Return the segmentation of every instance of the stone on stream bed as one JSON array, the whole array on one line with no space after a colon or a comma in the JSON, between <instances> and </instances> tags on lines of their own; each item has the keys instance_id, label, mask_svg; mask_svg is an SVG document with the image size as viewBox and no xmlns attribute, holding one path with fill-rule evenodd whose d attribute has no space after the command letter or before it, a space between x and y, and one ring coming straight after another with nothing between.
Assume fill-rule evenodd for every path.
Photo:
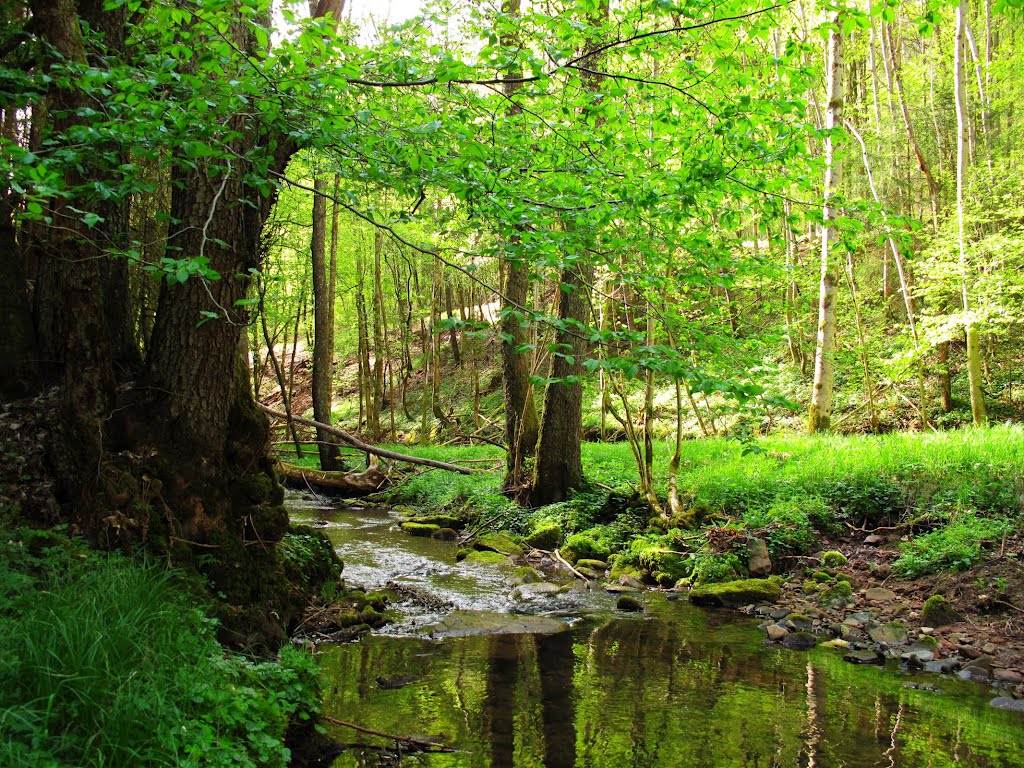
<instances>
[{"instance_id":1,"label":"stone on stream bed","mask_svg":"<svg viewBox=\"0 0 1024 768\"><path fill-rule=\"evenodd\" d=\"M480 635L532 634L549 635L569 631L569 625L557 619L545 616L510 614L486 611L460 611L453 612L437 623L422 628L420 632L436 639Z\"/></svg>"},{"instance_id":2,"label":"stone on stream bed","mask_svg":"<svg viewBox=\"0 0 1024 768\"><path fill-rule=\"evenodd\" d=\"M710 584L695 588L690 591L689 598L693 604L705 607L739 607L754 603L777 601L781 595L781 580L777 576L766 579L745 579L721 583Z\"/></svg>"},{"instance_id":3,"label":"stone on stream bed","mask_svg":"<svg viewBox=\"0 0 1024 768\"><path fill-rule=\"evenodd\" d=\"M521 601L528 601L540 597L553 595L565 591L565 588L553 583L543 582L522 584L512 591L512 598Z\"/></svg>"},{"instance_id":4,"label":"stone on stream bed","mask_svg":"<svg viewBox=\"0 0 1024 768\"><path fill-rule=\"evenodd\" d=\"M406 522L401 524L401 530L413 536L430 537L436 532L441 531L441 526L430 523Z\"/></svg>"},{"instance_id":5,"label":"stone on stream bed","mask_svg":"<svg viewBox=\"0 0 1024 768\"><path fill-rule=\"evenodd\" d=\"M509 581L514 585L520 585L540 583L544 580L542 574L537 570L530 566L520 566L515 568Z\"/></svg>"},{"instance_id":6,"label":"stone on stream bed","mask_svg":"<svg viewBox=\"0 0 1024 768\"><path fill-rule=\"evenodd\" d=\"M644 607L643 603L635 598L628 595L620 595L616 603L616 608L623 611L634 612L644 612Z\"/></svg>"},{"instance_id":7,"label":"stone on stream bed","mask_svg":"<svg viewBox=\"0 0 1024 768\"><path fill-rule=\"evenodd\" d=\"M492 532L481 535L473 542L474 549L482 551L488 551L500 553L507 556L517 556L522 555L524 551L522 546L505 533L496 533Z\"/></svg>"},{"instance_id":8,"label":"stone on stream bed","mask_svg":"<svg viewBox=\"0 0 1024 768\"><path fill-rule=\"evenodd\" d=\"M903 622L895 621L879 625L868 630L868 634L873 642L881 644L883 643L890 647L904 645L908 642L908 634Z\"/></svg>"},{"instance_id":9,"label":"stone on stream bed","mask_svg":"<svg viewBox=\"0 0 1024 768\"><path fill-rule=\"evenodd\" d=\"M469 553L464 559L465 564L478 565L503 565L509 563L508 556L497 551L483 550L477 550Z\"/></svg>"},{"instance_id":10,"label":"stone on stream bed","mask_svg":"<svg viewBox=\"0 0 1024 768\"><path fill-rule=\"evenodd\" d=\"M922 607L922 622L931 627L938 627L963 621L963 617L947 599L940 595L933 595L926 600Z\"/></svg>"}]
</instances>

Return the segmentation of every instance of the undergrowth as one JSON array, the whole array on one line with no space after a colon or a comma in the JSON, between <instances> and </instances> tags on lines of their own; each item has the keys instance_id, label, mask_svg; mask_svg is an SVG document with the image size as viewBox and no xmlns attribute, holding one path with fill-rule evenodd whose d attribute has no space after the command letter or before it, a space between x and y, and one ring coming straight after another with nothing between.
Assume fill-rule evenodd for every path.
<instances>
[{"instance_id":1,"label":"undergrowth","mask_svg":"<svg viewBox=\"0 0 1024 768\"><path fill-rule=\"evenodd\" d=\"M825 537L882 526L899 526L918 535L905 547L899 568L909 575L967 567L981 556L980 544L1024 516L1024 430L1017 426L921 434L905 433L874 436L778 436L743 442L722 438L685 441L682 445L678 485L683 504L700 526L730 529L738 542L748 533L764 539L773 559L814 550ZM449 461L476 460L473 466L495 470L466 476L434 471L410 477L389 493L390 501L436 510L448 510L524 536L557 522L569 554L611 556L619 570L667 583L680 577L706 583L744 572L747 551L718 551L692 544L693 537L676 530L686 521L654 518L635 489L636 468L627 443L583 444L584 470L590 486L565 502L536 509L520 509L500 493L503 453L494 447L402 447L404 451ZM665 500L670 444L655 444L656 493Z\"/></svg>"},{"instance_id":2,"label":"undergrowth","mask_svg":"<svg viewBox=\"0 0 1024 768\"><path fill-rule=\"evenodd\" d=\"M197 597L176 572L138 564L122 556L97 554L54 534L5 530L0 545L0 722L0 764L11 768L84 766L286 766L291 755L283 740L290 721L308 721L318 706L320 691L315 661L308 654L287 646L274 662L260 662L225 652L216 641L216 626Z\"/></svg>"}]
</instances>

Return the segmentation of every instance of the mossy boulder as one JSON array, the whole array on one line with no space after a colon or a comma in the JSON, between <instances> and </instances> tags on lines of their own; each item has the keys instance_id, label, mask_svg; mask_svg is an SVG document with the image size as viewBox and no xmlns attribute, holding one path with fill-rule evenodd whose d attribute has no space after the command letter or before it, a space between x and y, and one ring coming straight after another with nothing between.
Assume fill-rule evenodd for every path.
<instances>
[{"instance_id":1,"label":"mossy boulder","mask_svg":"<svg viewBox=\"0 0 1024 768\"><path fill-rule=\"evenodd\" d=\"M490 565L502 565L508 563L508 556L496 551L484 550L478 550L470 552L463 561L468 564L481 565L479 564Z\"/></svg>"},{"instance_id":2,"label":"mossy boulder","mask_svg":"<svg viewBox=\"0 0 1024 768\"><path fill-rule=\"evenodd\" d=\"M430 537L436 532L441 530L441 525L415 522L406 522L401 524L401 530L413 536Z\"/></svg>"},{"instance_id":3,"label":"mossy boulder","mask_svg":"<svg viewBox=\"0 0 1024 768\"><path fill-rule=\"evenodd\" d=\"M602 560L582 558L576 561L576 566L578 567L587 568L596 571L603 571L607 570L608 566L606 562Z\"/></svg>"},{"instance_id":4,"label":"mossy boulder","mask_svg":"<svg viewBox=\"0 0 1024 768\"><path fill-rule=\"evenodd\" d=\"M572 564L581 559L590 559L606 561L611 554L611 549L606 543L585 532L570 535L561 551L562 556Z\"/></svg>"},{"instance_id":5,"label":"mossy boulder","mask_svg":"<svg viewBox=\"0 0 1024 768\"><path fill-rule=\"evenodd\" d=\"M452 528L440 528L439 530L435 531L431 534L431 538L446 541L455 541L458 537L458 532Z\"/></svg>"},{"instance_id":6,"label":"mossy boulder","mask_svg":"<svg viewBox=\"0 0 1024 768\"><path fill-rule=\"evenodd\" d=\"M440 514L433 514L431 515L420 515L410 518L407 522L423 524L434 525L444 528L459 529L464 526L464 522L458 517L450 515Z\"/></svg>"},{"instance_id":7,"label":"mossy boulder","mask_svg":"<svg viewBox=\"0 0 1024 768\"><path fill-rule=\"evenodd\" d=\"M848 581L840 580L836 580L834 583L819 592L819 603L824 606L838 606L845 605L852 597L852 587Z\"/></svg>"},{"instance_id":8,"label":"mossy boulder","mask_svg":"<svg viewBox=\"0 0 1024 768\"><path fill-rule=\"evenodd\" d=\"M818 583L826 583L831 581L832 577L829 573L822 571L816 571L812 576L813 580Z\"/></svg>"},{"instance_id":9,"label":"mossy boulder","mask_svg":"<svg viewBox=\"0 0 1024 768\"><path fill-rule=\"evenodd\" d=\"M291 525L275 549L277 559L281 564L287 582L302 593L317 593L325 583L337 579L343 571L343 563L337 555L331 542L323 532L304 525Z\"/></svg>"},{"instance_id":10,"label":"mossy boulder","mask_svg":"<svg viewBox=\"0 0 1024 768\"><path fill-rule=\"evenodd\" d=\"M706 607L738 607L754 603L773 602L781 597L781 578L774 576L767 579L746 579L706 585L692 589L688 598L693 604Z\"/></svg>"},{"instance_id":11,"label":"mossy boulder","mask_svg":"<svg viewBox=\"0 0 1024 768\"><path fill-rule=\"evenodd\" d=\"M848 561L845 555L838 551L827 551L822 553L820 559L821 566L824 568L836 568L846 564Z\"/></svg>"},{"instance_id":12,"label":"mossy boulder","mask_svg":"<svg viewBox=\"0 0 1024 768\"><path fill-rule=\"evenodd\" d=\"M641 566L651 579L663 586L673 586L682 579L689 576L691 571L691 564L688 559L682 556L656 546L641 550L639 558Z\"/></svg>"},{"instance_id":13,"label":"mossy boulder","mask_svg":"<svg viewBox=\"0 0 1024 768\"><path fill-rule=\"evenodd\" d=\"M559 547L562 541L563 533L561 525L556 522L544 522L535 526L529 535L525 538L524 543L528 546L532 548L547 550L553 550Z\"/></svg>"},{"instance_id":14,"label":"mossy boulder","mask_svg":"<svg viewBox=\"0 0 1024 768\"><path fill-rule=\"evenodd\" d=\"M501 554L507 556L515 556L522 555L524 551L523 547L508 534L500 532L490 532L479 536L473 543L474 549L480 551L487 551Z\"/></svg>"},{"instance_id":15,"label":"mossy boulder","mask_svg":"<svg viewBox=\"0 0 1024 768\"><path fill-rule=\"evenodd\" d=\"M963 616L956 609L943 595L933 595L924 602L922 609L922 622L925 626L936 627L956 623L963 620Z\"/></svg>"},{"instance_id":16,"label":"mossy boulder","mask_svg":"<svg viewBox=\"0 0 1024 768\"><path fill-rule=\"evenodd\" d=\"M539 571L529 566L521 566L514 569L510 578L511 583L517 585L521 585L539 583L543 582L543 577Z\"/></svg>"}]
</instances>

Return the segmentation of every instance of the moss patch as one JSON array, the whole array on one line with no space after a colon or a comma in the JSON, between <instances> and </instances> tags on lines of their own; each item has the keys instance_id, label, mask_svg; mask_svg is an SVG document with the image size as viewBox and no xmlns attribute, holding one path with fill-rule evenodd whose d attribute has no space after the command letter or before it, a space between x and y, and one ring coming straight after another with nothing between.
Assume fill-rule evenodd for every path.
<instances>
[{"instance_id":1,"label":"moss patch","mask_svg":"<svg viewBox=\"0 0 1024 768\"><path fill-rule=\"evenodd\" d=\"M828 568L835 568L846 564L848 561L845 555L837 550L823 552L820 559L821 567Z\"/></svg>"},{"instance_id":2,"label":"moss patch","mask_svg":"<svg viewBox=\"0 0 1024 768\"><path fill-rule=\"evenodd\" d=\"M430 523L406 522L401 524L401 529L405 532L414 536L429 537L441 530L441 526Z\"/></svg>"},{"instance_id":3,"label":"moss patch","mask_svg":"<svg viewBox=\"0 0 1024 768\"><path fill-rule=\"evenodd\" d=\"M507 534L498 532L493 532L484 534L477 538L473 545L476 550L498 553L506 556L523 554L523 547L519 544Z\"/></svg>"},{"instance_id":4,"label":"moss patch","mask_svg":"<svg viewBox=\"0 0 1024 768\"><path fill-rule=\"evenodd\" d=\"M947 599L940 595L933 595L924 602L922 609L922 621L925 626L937 627L962 621L963 617Z\"/></svg>"},{"instance_id":5,"label":"moss patch","mask_svg":"<svg viewBox=\"0 0 1024 768\"><path fill-rule=\"evenodd\" d=\"M561 525L556 522L539 523L524 540L526 545L533 548L548 550L552 550L556 548L561 544L563 533Z\"/></svg>"},{"instance_id":6,"label":"moss patch","mask_svg":"<svg viewBox=\"0 0 1024 768\"><path fill-rule=\"evenodd\" d=\"M464 562L476 565L480 564L493 565L505 564L509 561L507 556L498 552L485 550L471 551L464 559Z\"/></svg>"},{"instance_id":7,"label":"moss patch","mask_svg":"<svg viewBox=\"0 0 1024 768\"><path fill-rule=\"evenodd\" d=\"M690 593L690 601L696 605L708 607L738 607L754 603L777 601L781 595L781 580L777 576L766 579L747 579L708 585L693 589Z\"/></svg>"}]
</instances>

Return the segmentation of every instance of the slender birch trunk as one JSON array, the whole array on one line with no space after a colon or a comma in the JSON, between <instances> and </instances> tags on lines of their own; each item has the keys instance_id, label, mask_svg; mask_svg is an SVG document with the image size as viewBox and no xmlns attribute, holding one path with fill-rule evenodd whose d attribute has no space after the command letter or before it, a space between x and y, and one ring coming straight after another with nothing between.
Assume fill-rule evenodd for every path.
<instances>
[{"instance_id":1,"label":"slender birch trunk","mask_svg":"<svg viewBox=\"0 0 1024 768\"><path fill-rule=\"evenodd\" d=\"M827 102L825 114L825 165L823 217L821 240L821 274L819 294L818 332L815 356L814 377L807 429L811 433L829 430L831 421L834 374L834 342L836 326L837 269L830 255L831 245L836 235L834 222L836 215L831 202L840 183L841 167L835 153L837 140L834 132L841 126L843 102L843 49L842 16L837 13L829 33L827 54Z\"/></svg>"},{"instance_id":2,"label":"slender birch trunk","mask_svg":"<svg viewBox=\"0 0 1024 768\"><path fill-rule=\"evenodd\" d=\"M964 199L967 164L967 109L964 76L964 57L966 18L967 11L966 0L960 0L956 12L956 29L954 47L954 76L956 103L958 149L957 154L957 182L956 186L958 247L961 273L961 293L967 345L967 362L973 420L976 426L987 425L988 417L982 387L982 375L980 335L971 313L969 294L969 266L967 254Z\"/></svg>"}]
</instances>

